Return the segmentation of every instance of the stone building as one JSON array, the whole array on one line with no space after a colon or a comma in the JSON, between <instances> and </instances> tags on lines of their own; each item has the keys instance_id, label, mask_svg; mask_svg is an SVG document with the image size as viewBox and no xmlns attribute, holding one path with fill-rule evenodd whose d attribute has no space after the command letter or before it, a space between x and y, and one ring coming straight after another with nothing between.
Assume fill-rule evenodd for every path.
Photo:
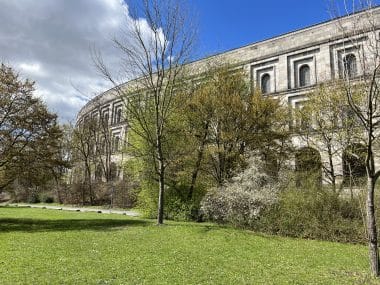
<instances>
[{"instance_id":1,"label":"stone building","mask_svg":"<svg viewBox=\"0 0 380 285\"><path fill-rule=\"evenodd\" d=\"M366 44L376 35L369 29L361 29L359 34L354 32L365 26L366 16L370 13L374 20L377 30L380 17L380 7L318 24L218 54L187 64L186 68L193 74L200 74L210 63L217 62L231 63L243 69L253 89L260 88L264 96L270 96L274 98L280 98L283 103L295 108L301 108L303 100L307 100L307 95L319 83L329 81L340 78L346 74L353 78L359 78L363 72L360 58L367 54ZM99 95L93 100L88 102L80 111L77 117L77 124L89 117L99 114L107 120L113 141L116 145L115 152L127 137L127 125L122 118L123 110L123 104L112 89ZM343 152L335 157L337 171L343 174L343 165L342 160ZM307 147L303 142L295 136L294 143L301 151ZM326 157L315 149L321 163L325 163ZM114 155L113 158L119 165L123 158L119 155ZM124 83L124 88L128 88L134 81Z\"/></svg>"}]
</instances>

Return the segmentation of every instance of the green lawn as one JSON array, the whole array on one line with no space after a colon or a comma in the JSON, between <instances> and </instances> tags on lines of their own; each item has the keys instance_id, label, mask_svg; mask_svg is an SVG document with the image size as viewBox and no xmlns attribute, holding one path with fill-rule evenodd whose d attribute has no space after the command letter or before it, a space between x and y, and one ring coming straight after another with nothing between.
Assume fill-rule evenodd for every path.
<instances>
[{"instance_id":1,"label":"green lawn","mask_svg":"<svg viewBox=\"0 0 380 285\"><path fill-rule=\"evenodd\" d=\"M110 215L91 213L65 212L54 210L2 207L0 211L0 284L380 284L368 277L367 249L365 246L265 236L246 231L206 224L168 222L165 226L157 227L153 221L127 217L120 215Z\"/></svg>"}]
</instances>

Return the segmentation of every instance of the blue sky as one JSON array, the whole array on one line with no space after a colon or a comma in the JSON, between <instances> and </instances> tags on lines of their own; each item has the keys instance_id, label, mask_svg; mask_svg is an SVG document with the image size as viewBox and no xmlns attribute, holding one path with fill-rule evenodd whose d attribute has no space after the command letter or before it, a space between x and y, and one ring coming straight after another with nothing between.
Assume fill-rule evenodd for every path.
<instances>
[{"instance_id":1,"label":"blue sky","mask_svg":"<svg viewBox=\"0 0 380 285\"><path fill-rule=\"evenodd\" d=\"M227 50L272 37L315 24L331 19L331 0L263 0L191 0L190 2L192 7L198 15L199 29L199 51L200 55L208 55ZM344 11L342 4L344 0L340 0L340 13Z\"/></svg>"}]
</instances>

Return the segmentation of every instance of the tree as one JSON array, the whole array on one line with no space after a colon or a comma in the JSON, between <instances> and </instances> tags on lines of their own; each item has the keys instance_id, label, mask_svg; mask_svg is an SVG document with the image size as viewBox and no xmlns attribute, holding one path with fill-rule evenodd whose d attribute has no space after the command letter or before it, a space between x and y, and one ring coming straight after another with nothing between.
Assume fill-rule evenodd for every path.
<instances>
[{"instance_id":1,"label":"tree","mask_svg":"<svg viewBox=\"0 0 380 285\"><path fill-rule=\"evenodd\" d=\"M74 157L76 166L75 171L79 171L82 165L85 173L78 176L83 180L82 191L82 203L86 203L86 189L89 192L90 204L95 203L94 180L98 181L105 181L108 185L112 187L111 191L114 191L114 185L111 185L115 179L117 174L116 164L112 160L112 155L115 151L116 143L112 136L112 132L110 128L110 117L109 110L102 108L102 103L101 98L96 98L92 101L95 107L92 111L91 115L86 116L76 127L73 131L72 147L74 151ZM118 140L118 149L121 144Z\"/></svg>"},{"instance_id":2,"label":"tree","mask_svg":"<svg viewBox=\"0 0 380 285\"><path fill-rule=\"evenodd\" d=\"M336 166L334 162L335 157L342 154L346 148L358 139L354 134L354 130L358 128L357 121L354 117L350 116L347 99L345 96L343 86L341 81L336 81L318 85L312 92L307 95L307 99L303 102L302 106L296 109L296 125L294 129L301 139L310 147L316 149L326 154L328 161L322 164L322 168L324 173L324 177L331 186L333 191L337 193L337 178L342 175L336 171ZM360 98L354 98L356 102ZM343 187L343 183L340 185Z\"/></svg>"},{"instance_id":3,"label":"tree","mask_svg":"<svg viewBox=\"0 0 380 285\"><path fill-rule=\"evenodd\" d=\"M102 74L115 85L114 91L123 99L129 121L129 131L134 132L142 138L152 151L151 156L155 165L156 173L158 178L159 192L157 221L159 225L163 223L164 209L165 171L169 162L164 150L166 142L165 137L167 130L167 121L173 110L173 99L184 71L184 64L189 61L194 42L195 30L185 12L181 1L166 0L162 1L155 0L151 1L142 0L140 5L128 5L133 18L125 32L125 38L113 39L116 45L123 54L123 78L130 78L131 72L134 77L140 76L135 85L130 84L128 90L116 80L104 63L99 54L94 54L95 63Z\"/></svg>"},{"instance_id":4,"label":"tree","mask_svg":"<svg viewBox=\"0 0 380 285\"><path fill-rule=\"evenodd\" d=\"M73 150L72 146L73 138L74 126L70 123L66 123L61 125L62 135L59 141L59 152L56 154L60 161L61 161L65 164L61 164L51 170L55 182L58 202L62 204L67 196L67 192L62 193L62 185L68 184L72 184L72 179L73 155ZM62 195L65 194L65 197Z\"/></svg>"},{"instance_id":5,"label":"tree","mask_svg":"<svg viewBox=\"0 0 380 285\"><path fill-rule=\"evenodd\" d=\"M365 142L365 149L366 155L365 164L367 175L367 198L366 202L367 214L367 228L369 248L369 255L371 271L375 276L379 276L378 234L376 225L374 196L375 192L375 185L380 175L380 170L376 168L375 161L376 151L376 144L378 143L380 131L380 110L379 106L380 96L380 90L378 84L380 72L380 51L379 47L380 41L378 29L378 23L379 17L377 11L373 9L373 2L369 0L354 2L357 6L352 8L358 8L363 11L353 18L354 23L348 27L340 20L338 20L338 26L344 38L348 40L344 47L348 50L353 50L354 52L343 58L341 63L342 69L340 76L342 77L344 83L343 87L348 103L350 109L357 119L362 129L362 135ZM366 32L365 40L359 36ZM359 94L361 99L359 102L355 100Z\"/></svg>"},{"instance_id":6,"label":"tree","mask_svg":"<svg viewBox=\"0 0 380 285\"><path fill-rule=\"evenodd\" d=\"M56 171L57 168L66 164L57 156L60 150L59 141L62 135L62 131L57 124L57 116L49 112L44 104L40 99L33 96L34 88L34 83L27 79L23 81L20 77L11 67L1 64L0 71L0 191L4 189L17 179L23 181L29 185L41 185L51 178L52 171Z\"/></svg>"},{"instance_id":7,"label":"tree","mask_svg":"<svg viewBox=\"0 0 380 285\"><path fill-rule=\"evenodd\" d=\"M204 76L203 82L196 86L194 90L185 95L181 102L186 102L184 112L187 116L189 134L195 143L195 150L191 153L197 153L192 172L189 195L191 195L194 184L202 165L207 164L206 167L219 187L235 175L236 171L244 169L247 152L257 151L267 163L267 170L272 159L277 159L275 168L271 169L271 175L275 174L284 157L289 146L288 141L289 133L287 128L288 114L286 108L282 107L279 101L271 98L264 98L261 93L255 90L251 92L246 83L244 74L241 70L237 70L228 65L213 67Z\"/></svg>"},{"instance_id":8,"label":"tree","mask_svg":"<svg viewBox=\"0 0 380 285\"><path fill-rule=\"evenodd\" d=\"M93 143L93 164L95 165L96 169L95 168L97 178L100 179L104 178L107 183L113 181L115 178L115 172L111 158L113 153L114 141L113 143L110 127L110 117L108 112L102 113L100 98L95 99L95 103L97 107L96 111L92 113L91 124L89 130L91 134Z\"/></svg>"},{"instance_id":9,"label":"tree","mask_svg":"<svg viewBox=\"0 0 380 285\"><path fill-rule=\"evenodd\" d=\"M95 147L95 141L96 137L93 133L97 131L97 122L93 118L89 118L76 127L73 131L72 141L72 145L73 157L74 171L80 169L82 165L84 169L84 173L79 174L79 177L82 177L86 186L88 186L90 202L91 206L94 202L93 183L92 179L93 173L93 167ZM85 188L82 186L82 204L85 204L86 202Z\"/></svg>"}]
</instances>

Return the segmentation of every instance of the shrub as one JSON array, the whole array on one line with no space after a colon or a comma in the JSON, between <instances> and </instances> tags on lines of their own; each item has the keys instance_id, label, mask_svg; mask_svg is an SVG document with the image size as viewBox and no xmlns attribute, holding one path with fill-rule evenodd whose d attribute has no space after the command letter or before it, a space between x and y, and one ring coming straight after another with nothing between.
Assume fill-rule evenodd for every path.
<instances>
[{"instance_id":1,"label":"shrub","mask_svg":"<svg viewBox=\"0 0 380 285\"><path fill-rule=\"evenodd\" d=\"M178 185L175 187L166 187L164 195L164 218L172 220L182 221L199 220L199 215L200 201L204 195L204 190L199 187L195 189L193 197L191 200L187 199L188 185ZM137 206L142 212L145 217L150 218L157 218L158 200L158 185L155 183L150 183L146 182L141 184L143 187L139 193L137 199Z\"/></svg>"},{"instance_id":2,"label":"shrub","mask_svg":"<svg viewBox=\"0 0 380 285\"><path fill-rule=\"evenodd\" d=\"M251 157L248 162L248 167L239 175L233 178L231 182L222 187L213 189L206 194L201 204L201 209L206 219L221 223L229 223L238 226L248 226L252 227L265 209L276 203L280 187L279 183L267 175L262 164L256 157Z\"/></svg>"},{"instance_id":3,"label":"shrub","mask_svg":"<svg viewBox=\"0 0 380 285\"><path fill-rule=\"evenodd\" d=\"M124 180L119 181L115 182L114 204L118 207L125 208L132 208L136 206L137 202L137 198L139 190L135 184Z\"/></svg>"},{"instance_id":4,"label":"shrub","mask_svg":"<svg viewBox=\"0 0 380 285\"><path fill-rule=\"evenodd\" d=\"M165 215L167 219L182 221L200 220L200 202L204 195L204 189L198 186L194 190L192 199L188 199L187 195L189 190L189 185L184 184L182 185L178 185L174 188L175 187L170 187L166 190L165 197L166 200L165 205Z\"/></svg>"},{"instance_id":5,"label":"shrub","mask_svg":"<svg viewBox=\"0 0 380 285\"><path fill-rule=\"evenodd\" d=\"M319 186L308 182L308 186L301 189L290 185L284 191L280 193L278 202L266 210L254 226L254 229L259 231L287 236L347 242L364 242L365 238L359 198L357 197L351 199L332 192L330 188L318 187ZM312 179L308 181L316 181Z\"/></svg>"},{"instance_id":6,"label":"shrub","mask_svg":"<svg viewBox=\"0 0 380 285\"><path fill-rule=\"evenodd\" d=\"M84 183L78 182L70 185L69 191L69 195L66 196L65 203L74 204L87 204L88 190L88 186Z\"/></svg>"},{"instance_id":7,"label":"shrub","mask_svg":"<svg viewBox=\"0 0 380 285\"><path fill-rule=\"evenodd\" d=\"M288 174L286 179L279 179L279 182L274 181L261 170L259 162L252 160L247 169L229 183L222 187L213 189L205 196L202 202L202 210L206 219L220 223L226 223L241 227L245 227L262 232L286 236L346 242L366 242L364 229L362 197L358 196L352 198L334 192L328 187L323 187L312 174L304 177L302 184L296 183L296 177ZM297 188L296 184L302 186Z\"/></svg>"},{"instance_id":8,"label":"shrub","mask_svg":"<svg viewBox=\"0 0 380 285\"><path fill-rule=\"evenodd\" d=\"M46 203L52 203L54 202L54 198L53 195L52 195L49 193L42 193L41 192L40 197L41 202Z\"/></svg>"},{"instance_id":9,"label":"shrub","mask_svg":"<svg viewBox=\"0 0 380 285\"><path fill-rule=\"evenodd\" d=\"M33 193L28 197L27 202L28 203L40 203L41 201L38 194L34 193Z\"/></svg>"},{"instance_id":10,"label":"shrub","mask_svg":"<svg viewBox=\"0 0 380 285\"><path fill-rule=\"evenodd\" d=\"M144 217L151 218L155 218L157 215L158 195L157 184L153 183L143 182L141 184L141 189L138 194L137 197L137 206L141 211Z\"/></svg>"}]
</instances>

